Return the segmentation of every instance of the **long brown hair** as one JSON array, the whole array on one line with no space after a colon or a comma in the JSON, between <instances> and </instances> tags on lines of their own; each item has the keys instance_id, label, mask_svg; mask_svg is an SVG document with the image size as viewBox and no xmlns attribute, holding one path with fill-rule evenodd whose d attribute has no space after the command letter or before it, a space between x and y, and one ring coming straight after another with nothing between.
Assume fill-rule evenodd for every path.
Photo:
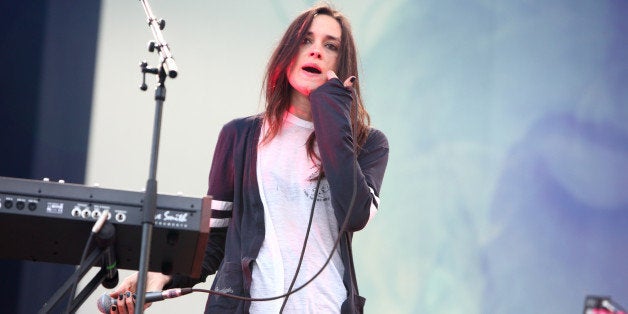
<instances>
[{"instance_id":1,"label":"long brown hair","mask_svg":"<svg viewBox=\"0 0 628 314\"><path fill-rule=\"evenodd\" d=\"M273 54L268 64L264 82L266 102L266 109L264 113L264 118L269 127L263 138L262 143L272 140L280 130L284 116L290 105L290 94L292 89L287 77L288 68L291 62L298 52L300 45L303 41L316 15L321 14L330 16L337 20L341 28L341 40L338 52L337 69L337 76L343 80L352 75L357 78L353 83L355 106L351 106L351 117L353 117L357 107L357 121L351 121L352 127L354 131L357 150L364 144L368 135L370 123L370 118L361 100L360 87L356 46L348 19L339 12L328 5L318 5L300 14L289 26ZM308 156L313 159L320 159L314 152L314 132L307 141L307 148Z\"/></svg>"}]
</instances>

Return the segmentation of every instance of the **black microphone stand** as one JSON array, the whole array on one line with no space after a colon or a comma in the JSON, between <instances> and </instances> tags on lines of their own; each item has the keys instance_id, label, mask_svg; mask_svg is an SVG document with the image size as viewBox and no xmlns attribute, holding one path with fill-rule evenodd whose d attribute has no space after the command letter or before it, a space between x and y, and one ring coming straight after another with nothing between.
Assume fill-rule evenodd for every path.
<instances>
[{"instance_id":1,"label":"black microphone stand","mask_svg":"<svg viewBox=\"0 0 628 314\"><path fill-rule=\"evenodd\" d=\"M149 51L153 52L156 48L160 56L160 65L159 69L153 68L148 68L145 61L141 63L143 79L141 89L146 91L147 87L145 80L146 73L156 74L158 77L158 83L155 92L155 100L156 104L153 131L149 172L149 176L147 180L143 205L142 232L140 263L138 269L138 278L136 296L135 313L142 313L144 308L148 265L150 257L150 247L156 209L157 197L157 187L156 174L162 113L166 94L165 81L166 77L176 78L177 74L177 68L168 46L163 37L161 31L165 26L165 21L161 20L157 21L154 16L148 3L144 0L140 0L143 6L148 19L148 23L154 37L154 41L149 44Z\"/></svg>"}]
</instances>

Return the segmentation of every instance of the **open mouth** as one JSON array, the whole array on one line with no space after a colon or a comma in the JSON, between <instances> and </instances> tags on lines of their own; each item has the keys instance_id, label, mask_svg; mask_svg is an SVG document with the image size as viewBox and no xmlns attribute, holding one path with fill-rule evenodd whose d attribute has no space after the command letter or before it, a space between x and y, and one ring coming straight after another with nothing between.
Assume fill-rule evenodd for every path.
<instances>
[{"instance_id":1,"label":"open mouth","mask_svg":"<svg viewBox=\"0 0 628 314\"><path fill-rule=\"evenodd\" d=\"M322 73L320 69L317 67L310 65L305 65L307 66L303 66L302 69L303 70L310 73L316 74L320 74Z\"/></svg>"}]
</instances>

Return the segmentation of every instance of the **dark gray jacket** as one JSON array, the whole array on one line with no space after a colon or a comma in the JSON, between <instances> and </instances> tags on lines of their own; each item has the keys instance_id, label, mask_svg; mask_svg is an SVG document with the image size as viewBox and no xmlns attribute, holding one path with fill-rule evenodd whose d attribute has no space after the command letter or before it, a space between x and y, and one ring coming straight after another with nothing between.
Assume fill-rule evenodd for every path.
<instances>
[{"instance_id":1,"label":"dark gray jacket","mask_svg":"<svg viewBox=\"0 0 628 314\"><path fill-rule=\"evenodd\" d=\"M259 115L234 120L225 125L222 129L216 146L209 178L208 194L215 199L232 205L232 210L213 210L212 223L219 222L212 227L200 278L196 279L175 275L168 287L185 287L204 281L207 276L217 272L212 289L220 292L250 297L251 277L251 264L257 256L264 238L264 210L260 196L256 174L256 159L262 119ZM365 300L358 295L356 283L352 279L350 272L353 268L350 262L350 244L352 233L363 228L368 221L371 205L377 206L376 198L379 194L388 158L388 141L383 133L375 129L371 129L368 137L357 157L358 165L356 165L350 123L349 107L351 102L351 92L337 79L332 79L311 93L310 97L314 127L323 169L330 187L332 203L339 226L345 221L354 190L354 171L357 186L353 208L347 222L346 232L342 237L340 245L341 256L345 269L343 280L349 296L342 306L342 313L360 313ZM205 313L247 313L251 302L238 300L210 294ZM220 226L220 221L224 222L229 219L228 227Z\"/></svg>"}]
</instances>

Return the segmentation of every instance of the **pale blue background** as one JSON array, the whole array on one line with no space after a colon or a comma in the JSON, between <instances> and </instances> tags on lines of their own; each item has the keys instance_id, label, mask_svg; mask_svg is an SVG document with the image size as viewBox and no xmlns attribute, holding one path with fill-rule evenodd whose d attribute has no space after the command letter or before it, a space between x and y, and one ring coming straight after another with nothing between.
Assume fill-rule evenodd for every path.
<instances>
[{"instance_id":1,"label":"pale blue background","mask_svg":"<svg viewBox=\"0 0 628 314\"><path fill-rule=\"evenodd\" d=\"M581 313L585 294L607 294L622 304L628 304L628 269L626 265L628 232L628 48L627 2L623 1L409 1L401 5L386 28L384 39L364 59L369 78L368 101L375 121L390 137L391 155L379 220L360 241L359 252L374 252L358 263L364 292L373 312L441 313Z\"/></svg>"}]
</instances>

